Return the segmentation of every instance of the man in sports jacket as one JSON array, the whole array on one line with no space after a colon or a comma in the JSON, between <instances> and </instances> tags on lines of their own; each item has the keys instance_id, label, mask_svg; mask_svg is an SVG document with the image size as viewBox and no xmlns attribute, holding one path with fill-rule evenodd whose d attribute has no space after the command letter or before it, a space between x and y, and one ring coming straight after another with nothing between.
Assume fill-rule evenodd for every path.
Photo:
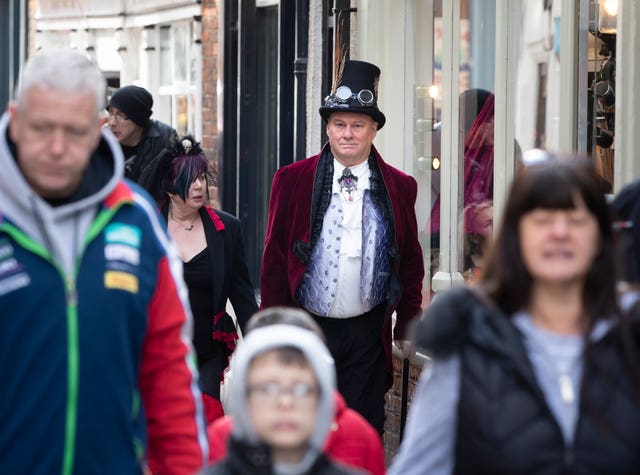
<instances>
[{"instance_id":1,"label":"man in sports jacket","mask_svg":"<svg viewBox=\"0 0 640 475\"><path fill-rule=\"evenodd\" d=\"M196 473L208 456L197 377L192 360L190 312L176 254L148 196L135 185L123 179L123 162L120 147L102 119L106 82L95 64L78 52L64 50L37 55L25 65L17 95L0 121L0 350L0 473L95 474L140 474L149 458L159 473L183 475Z\"/></svg>"}]
</instances>

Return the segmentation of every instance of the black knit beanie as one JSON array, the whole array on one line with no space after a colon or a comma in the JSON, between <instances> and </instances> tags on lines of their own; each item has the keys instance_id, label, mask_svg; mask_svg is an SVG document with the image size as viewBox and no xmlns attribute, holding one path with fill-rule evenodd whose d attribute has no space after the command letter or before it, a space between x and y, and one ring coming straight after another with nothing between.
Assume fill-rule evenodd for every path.
<instances>
[{"instance_id":1,"label":"black knit beanie","mask_svg":"<svg viewBox=\"0 0 640 475\"><path fill-rule=\"evenodd\" d=\"M152 113L153 99L152 95L145 89L141 87L133 85L128 85L116 90L113 94L106 108L114 107L118 109L136 124L141 127L145 128Z\"/></svg>"}]
</instances>

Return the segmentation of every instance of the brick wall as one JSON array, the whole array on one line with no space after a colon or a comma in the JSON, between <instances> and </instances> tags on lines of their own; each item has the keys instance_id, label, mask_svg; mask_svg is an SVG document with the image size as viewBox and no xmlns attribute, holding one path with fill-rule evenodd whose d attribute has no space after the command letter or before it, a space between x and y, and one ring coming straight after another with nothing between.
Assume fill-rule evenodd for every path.
<instances>
[{"instance_id":1,"label":"brick wall","mask_svg":"<svg viewBox=\"0 0 640 475\"><path fill-rule=\"evenodd\" d=\"M201 37L202 45L202 146L206 155L212 163L214 170L218 171L219 138L218 133L218 113L217 100L217 90L219 55L219 25L221 21L218 17L219 11L218 4L220 0L202 0L202 11ZM220 207L216 185L209 188L211 206Z\"/></svg>"},{"instance_id":2,"label":"brick wall","mask_svg":"<svg viewBox=\"0 0 640 475\"><path fill-rule=\"evenodd\" d=\"M397 452L400 441L401 415L402 385L403 365L403 360L400 353L394 349L393 363L394 367L394 378L393 385L386 396L386 413L384 441L385 459L388 466ZM427 360L419 354L410 360L409 365L407 392L408 409L413 396L416 385L424 365Z\"/></svg>"}]
</instances>

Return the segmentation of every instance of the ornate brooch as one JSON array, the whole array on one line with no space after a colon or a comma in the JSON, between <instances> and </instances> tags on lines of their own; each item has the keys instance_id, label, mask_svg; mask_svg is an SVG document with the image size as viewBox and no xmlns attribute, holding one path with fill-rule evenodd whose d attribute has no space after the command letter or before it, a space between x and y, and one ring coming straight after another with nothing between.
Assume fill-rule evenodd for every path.
<instances>
[{"instance_id":1,"label":"ornate brooch","mask_svg":"<svg viewBox=\"0 0 640 475\"><path fill-rule=\"evenodd\" d=\"M345 168L342 173L342 176L337 180L340 187L341 192L346 192L349 201L353 201L353 192L357 189L357 185L358 177L352 174L351 170L349 168Z\"/></svg>"}]
</instances>

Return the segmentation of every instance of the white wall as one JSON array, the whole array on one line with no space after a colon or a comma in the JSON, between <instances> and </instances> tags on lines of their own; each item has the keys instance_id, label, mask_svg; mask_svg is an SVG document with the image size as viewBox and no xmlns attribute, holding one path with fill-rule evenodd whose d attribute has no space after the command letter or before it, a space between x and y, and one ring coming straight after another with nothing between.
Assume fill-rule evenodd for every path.
<instances>
[{"instance_id":1,"label":"white wall","mask_svg":"<svg viewBox=\"0 0 640 475\"><path fill-rule=\"evenodd\" d=\"M351 58L375 63L381 70L379 89L378 106L385 115L387 120L385 126L376 136L375 144L385 161L398 168L405 169L406 164L412 162L411 139L407 144L406 132L413 129L405 114L407 100L412 100L412 90L407 90L405 83L405 42L406 0L359 0L358 5L358 36L357 49L352 50Z\"/></svg>"}]
</instances>

